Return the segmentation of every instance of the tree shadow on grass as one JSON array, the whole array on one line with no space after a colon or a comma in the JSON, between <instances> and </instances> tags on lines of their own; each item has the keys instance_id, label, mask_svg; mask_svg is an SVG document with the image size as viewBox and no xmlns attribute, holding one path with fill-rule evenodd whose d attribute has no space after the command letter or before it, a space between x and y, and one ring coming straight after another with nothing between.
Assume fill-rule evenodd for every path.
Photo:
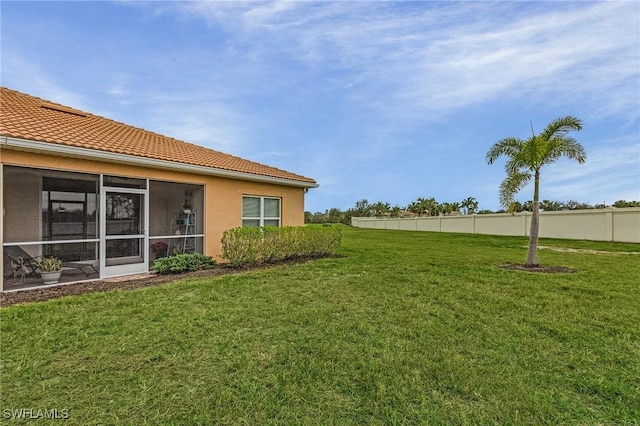
<instances>
[{"instance_id":1,"label":"tree shadow on grass","mask_svg":"<svg viewBox=\"0 0 640 426\"><path fill-rule=\"evenodd\" d=\"M557 266L545 266L541 265L535 266L527 266L523 264L502 264L497 267L509 270L521 271L535 273L546 273L555 274L574 273L578 271L572 268Z\"/></svg>"}]
</instances>

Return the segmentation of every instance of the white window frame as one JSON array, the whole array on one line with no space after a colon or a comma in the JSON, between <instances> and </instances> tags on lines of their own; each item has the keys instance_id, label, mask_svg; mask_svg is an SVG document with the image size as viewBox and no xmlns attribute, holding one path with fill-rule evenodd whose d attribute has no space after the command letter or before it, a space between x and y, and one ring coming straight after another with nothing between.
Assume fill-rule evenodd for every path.
<instances>
[{"instance_id":1,"label":"white window frame","mask_svg":"<svg viewBox=\"0 0 640 426\"><path fill-rule=\"evenodd\" d=\"M265 221L278 221L277 227L282 227L282 198L280 197L250 195L246 194L242 196L242 226L249 226L244 224L245 220L259 220L259 227L265 227ZM256 198L260 200L260 205L259 216L244 216L244 198ZM278 217L265 217L265 199L270 199L278 201ZM273 226L272 224L267 226Z\"/></svg>"}]
</instances>

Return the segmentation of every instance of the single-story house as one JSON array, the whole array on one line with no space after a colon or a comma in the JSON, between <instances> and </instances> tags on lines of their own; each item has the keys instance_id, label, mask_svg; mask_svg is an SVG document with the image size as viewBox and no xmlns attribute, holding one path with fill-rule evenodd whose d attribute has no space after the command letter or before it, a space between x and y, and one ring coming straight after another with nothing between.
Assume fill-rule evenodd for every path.
<instances>
[{"instance_id":1,"label":"single-story house","mask_svg":"<svg viewBox=\"0 0 640 426\"><path fill-rule=\"evenodd\" d=\"M304 225L304 196L308 189L318 187L314 179L182 141L5 88L0 88L0 185L2 189L0 226L2 290L41 284L36 262L45 257L56 257L64 262L61 282L111 277L148 272L155 258L182 252L197 252L209 255L220 261L222 235L225 230L241 226L287 226Z\"/></svg>"}]
</instances>

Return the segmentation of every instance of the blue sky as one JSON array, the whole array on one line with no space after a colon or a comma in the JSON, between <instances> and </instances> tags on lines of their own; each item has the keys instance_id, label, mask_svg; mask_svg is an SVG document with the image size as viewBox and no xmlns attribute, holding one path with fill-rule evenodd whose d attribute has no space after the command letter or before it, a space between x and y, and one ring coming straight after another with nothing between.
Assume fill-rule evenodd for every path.
<instances>
[{"instance_id":1,"label":"blue sky","mask_svg":"<svg viewBox=\"0 0 640 426\"><path fill-rule=\"evenodd\" d=\"M610 204L619 199L640 200L640 1L594 2L456 2L308 1L286 2L1 2L1 85L173 137L312 177L321 185L307 194L305 210L316 212L335 207L345 210L363 198L405 206L419 197L434 197L441 202L456 202L470 196L477 199L481 209L499 210L498 188L505 175L502 161L489 167L484 158L491 145L505 136L529 137L532 123L537 133L555 118L571 114L584 120L584 129L574 134L587 150L587 162L582 165L564 159L542 170L541 199ZM517 197L521 202L532 198L532 188L525 188Z\"/></svg>"}]
</instances>

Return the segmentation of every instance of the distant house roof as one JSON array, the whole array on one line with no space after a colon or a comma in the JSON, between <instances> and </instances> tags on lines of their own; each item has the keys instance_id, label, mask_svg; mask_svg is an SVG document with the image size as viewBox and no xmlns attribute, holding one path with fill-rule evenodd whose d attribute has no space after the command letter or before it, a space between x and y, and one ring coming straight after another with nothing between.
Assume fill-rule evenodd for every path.
<instances>
[{"instance_id":1,"label":"distant house roof","mask_svg":"<svg viewBox=\"0 0 640 426\"><path fill-rule=\"evenodd\" d=\"M51 102L6 88L0 88L0 136L23 140L44 142L67 147L93 150L99 152L120 154L193 166L200 170L210 169L231 172L247 178L251 175L295 183L300 186L313 187L317 186L315 180L310 178L258 163L138 128L86 112Z\"/></svg>"}]
</instances>

